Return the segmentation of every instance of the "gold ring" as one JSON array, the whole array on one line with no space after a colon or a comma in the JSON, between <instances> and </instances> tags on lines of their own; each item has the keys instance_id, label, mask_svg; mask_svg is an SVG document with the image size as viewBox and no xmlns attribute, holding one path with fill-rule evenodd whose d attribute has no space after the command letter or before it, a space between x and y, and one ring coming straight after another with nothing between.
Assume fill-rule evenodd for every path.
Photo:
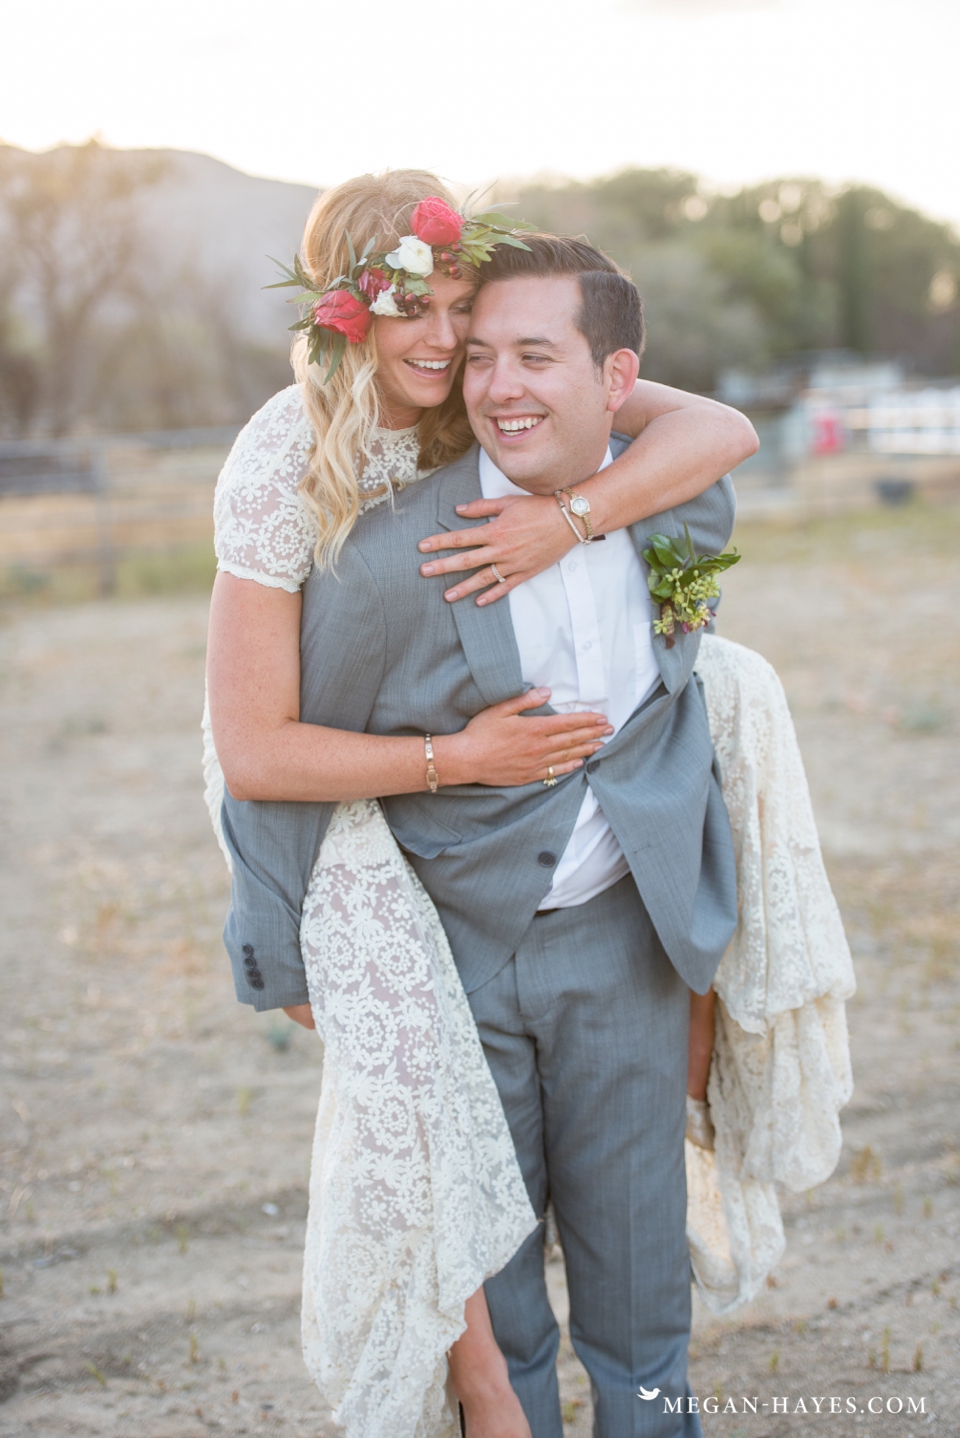
<instances>
[{"instance_id":1,"label":"gold ring","mask_svg":"<svg viewBox=\"0 0 960 1438\"><path fill-rule=\"evenodd\" d=\"M542 782L545 787L551 787L556 785L558 781L555 775L553 766L548 766L548 777L542 781Z\"/></svg>"},{"instance_id":2,"label":"gold ring","mask_svg":"<svg viewBox=\"0 0 960 1438\"><path fill-rule=\"evenodd\" d=\"M505 578L500 573L495 563L491 563L490 567L498 583L503 585L506 581Z\"/></svg>"}]
</instances>

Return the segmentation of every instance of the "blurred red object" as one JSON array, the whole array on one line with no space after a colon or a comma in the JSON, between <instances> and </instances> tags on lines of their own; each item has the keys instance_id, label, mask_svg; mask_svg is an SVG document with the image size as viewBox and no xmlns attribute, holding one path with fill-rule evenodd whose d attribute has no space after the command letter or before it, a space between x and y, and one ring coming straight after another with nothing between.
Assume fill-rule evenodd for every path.
<instances>
[{"instance_id":1,"label":"blurred red object","mask_svg":"<svg viewBox=\"0 0 960 1438\"><path fill-rule=\"evenodd\" d=\"M834 411L825 410L813 415L813 431L812 452L817 455L825 455L841 452L845 446L844 429L840 415Z\"/></svg>"}]
</instances>

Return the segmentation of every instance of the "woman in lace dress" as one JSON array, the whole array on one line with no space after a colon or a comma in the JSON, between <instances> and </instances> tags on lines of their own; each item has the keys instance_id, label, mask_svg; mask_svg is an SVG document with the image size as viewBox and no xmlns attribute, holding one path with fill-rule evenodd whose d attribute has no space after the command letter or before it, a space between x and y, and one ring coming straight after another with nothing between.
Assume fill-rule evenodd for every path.
<instances>
[{"instance_id":1,"label":"woman in lace dress","mask_svg":"<svg viewBox=\"0 0 960 1438\"><path fill-rule=\"evenodd\" d=\"M359 513L463 452L471 441L456 383L473 284L470 275L431 274L431 307L414 318L378 314L368 341L350 347L327 385L300 339L293 350L297 384L271 399L242 432L220 477L215 510L219 570L212 603L209 672L211 726L205 723L208 796L217 823L224 774L236 798L340 802L311 875L300 936L311 1005L286 1011L325 1040L324 1076L313 1161L304 1284L304 1352L308 1367L345 1429L357 1438L420 1438L457 1432L446 1377L463 1406L470 1438L522 1438L527 1430L491 1332L480 1285L506 1262L535 1224L500 1106L437 914L387 830L375 796L426 789L423 741L335 732L298 722L300 588L314 562L330 564ZM596 531L619 528L700 492L756 447L751 426L732 410L642 382L617 423L638 437L624 456L585 484ZM442 783L521 784L571 770L594 751L608 729L601 715L520 719L521 710L544 701L537 693L479 714L460 734L433 737ZM532 497L469 505L465 517L492 516L490 525L461 536L473 548L453 561L427 561L423 573L474 570L446 593L451 602L495 602L515 584L556 562L576 542L554 500ZM444 191L435 176L399 171L342 185L319 198L304 233L303 261L318 290L346 267L346 235L388 246L409 232L413 206Z\"/></svg>"}]
</instances>

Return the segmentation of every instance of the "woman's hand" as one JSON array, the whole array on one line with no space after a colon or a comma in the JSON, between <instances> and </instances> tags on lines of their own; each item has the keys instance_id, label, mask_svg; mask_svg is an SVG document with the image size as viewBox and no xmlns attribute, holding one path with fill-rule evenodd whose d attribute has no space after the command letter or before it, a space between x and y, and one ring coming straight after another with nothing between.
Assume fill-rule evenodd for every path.
<instances>
[{"instance_id":1,"label":"woman's hand","mask_svg":"<svg viewBox=\"0 0 960 1438\"><path fill-rule=\"evenodd\" d=\"M478 591L485 590L476 601L479 606L495 602L518 585L559 561L577 542L554 496L508 496L490 500L477 499L456 509L464 519L490 518L489 524L429 537L419 543L419 550L426 553L447 549L468 551L421 564L421 575L428 577L477 569L476 573L460 581L443 595L450 603ZM495 564L503 579L501 583L490 566Z\"/></svg>"},{"instance_id":2,"label":"woman's hand","mask_svg":"<svg viewBox=\"0 0 960 1438\"><path fill-rule=\"evenodd\" d=\"M602 747L602 740L614 733L605 716L593 712L523 717L526 710L541 707L550 698L550 689L540 688L493 706L476 715L460 733L433 737L436 762L441 784L477 783L495 787L519 786L549 779L551 767L556 778L580 768L583 761Z\"/></svg>"},{"instance_id":3,"label":"woman's hand","mask_svg":"<svg viewBox=\"0 0 960 1438\"><path fill-rule=\"evenodd\" d=\"M315 1030L315 1024L310 1003L286 1007L283 1010L290 1019L309 1030Z\"/></svg>"}]
</instances>

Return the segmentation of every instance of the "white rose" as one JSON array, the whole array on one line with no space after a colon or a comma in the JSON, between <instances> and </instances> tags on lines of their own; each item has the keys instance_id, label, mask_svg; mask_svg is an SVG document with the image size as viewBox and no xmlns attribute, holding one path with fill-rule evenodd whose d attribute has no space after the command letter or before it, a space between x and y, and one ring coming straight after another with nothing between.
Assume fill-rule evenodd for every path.
<instances>
[{"instance_id":1,"label":"white rose","mask_svg":"<svg viewBox=\"0 0 960 1438\"><path fill-rule=\"evenodd\" d=\"M396 287L392 286L387 289L382 290L370 307L371 312L375 315L391 317L398 317L401 313L396 304L395 299Z\"/></svg>"},{"instance_id":2,"label":"white rose","mask_svg":"<svg viewBox=\"0 0 960 1438\"><path fill-rule=\"evenodd\" d=\"M401 270L418 277L426 277L432 273L434 266L432 247L415 236L409 235L401 238L398 248L386 256L386 264L394 269Z\"/></svg>"}]
</instances>

